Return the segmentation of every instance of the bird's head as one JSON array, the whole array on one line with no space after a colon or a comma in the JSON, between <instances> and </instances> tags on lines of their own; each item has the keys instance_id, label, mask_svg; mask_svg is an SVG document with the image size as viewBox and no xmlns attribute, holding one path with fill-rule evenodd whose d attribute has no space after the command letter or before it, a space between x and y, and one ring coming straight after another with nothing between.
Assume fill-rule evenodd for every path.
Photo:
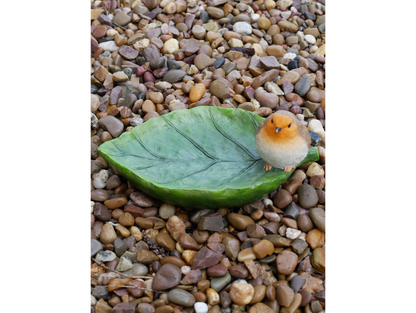
<instances>
[{"instance_id":1,"label":"bird's head","mask_svg":"<svg viewBox=\"0 0 416 313\"><path fill-rule=\"evenodd\" d=\"M275 113L269 120L266 125L266 130L269 136L273 138L280 139L289 139L295 137L297 133L297 126L292 117L283 114Z\"/></svg>"}]
</instances>

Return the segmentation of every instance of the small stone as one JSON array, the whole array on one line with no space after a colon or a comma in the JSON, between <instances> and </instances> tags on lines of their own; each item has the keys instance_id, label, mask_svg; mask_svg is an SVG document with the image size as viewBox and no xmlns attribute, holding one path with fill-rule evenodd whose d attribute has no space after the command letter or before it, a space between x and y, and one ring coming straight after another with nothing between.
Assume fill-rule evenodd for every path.
<instances>
[{"instance_id":1,"label":"small stone","mask_svg":"<svg viewBox=\"0 0 416 313\"><path fill-rule=\"evenodd\" d=\"M211 288L218 292L222 290L231 280L231 276L228 271L223 276L214 278L211 279ZM223 264L219 264L217 265L221 265Z\"/></svg>"},{"instance_id":2,"label":"small stone","mask_svg":"<svg viewBox=\"0 0 416 313\"><path fill-rule=\"evenodd\" d=\"M195 297L190 293L184 290L180 289L174 289L170 291L169 290L168 297L169 302L185 307L192 307L195 303Z\"/></svg>"},{"instance_id":3,"label":"small stone","mask_svg":"<svg viewBox=\"0 0 416 313\"><path fill-rule=\"evenodd\" d=\"M209 89L211 94L222 100L223 100L230 97L230 91L227 84L223 81L218 79L214 81L211 84Z\"/></svg>"},{"instance_id":4,"label":"small stone","mask_svg":"<svg viewBox=\"0 0 416 313\"><path fill-rule=\"evenodd\" d=\"M268 240L261 240L261 241L253 246L253 252L258 259L261 259L267 256L268 255L272 255L274 251L274 245Z\"/></svg>"},{"instance_id":5,"label":"small stone","mask_svg":"<svg viewBox=\"0 0 416 313\"><path fill-rule=\"evenodd\" d=\"M302 207L303 208L308 209L314 207L318 202L318 197L316 191L311 185L303 184L298 188L299 202Z\"/></svg>"},{"instance_id":6,"label":"small stone","mask_svg":"<svg viewBox=\"0 0 416 313\"><path fill-rule=\"evenodd\" d=\"M95 256L97 253L103 249L103 245L99 241L95 239L91 239L91 257Z\"/></svg>"},{"instance_id":7,"label":"small stone","mask_svg":"<svg viewBox=\"0 0 416 313\"><path fill-rule=\"evenodd\" d=\"M202 274L201 270L197 269L198 270L190 270L186 275L181 281L181 284L187 285L190 284L195 284L202 280ZM189 267L188 267L189 269L191 268ZM183 267L182 268L183 270Z\"/></svg>"},{"instance_id":8,"label":"small stone","mask_svg":"<svg viewBox=\"0 0 416 313\"><path fill-rule=\"evenodd\" d=\"M204 269L219 263L219 262L223 257L223 255L215 252L211 250L208 248L204 248L198 251L193 259L191 268L194 270L195 269Z\"/></svg>"},{"instance_id":9,"label":"small stone","mask_svg":"<svg viewBox=\"0 0 416 313\"><path fill-rule=\"evenodd\" d=\"M112 244L117 237L116 233L115 233L113 225L109 224L105 224L102 228L100 235L100 241L104 244Z\"/></svg>"},{"instance_id":10,"label":"small stone","mask_svg":"<svg viewBox=\"0 0 416 313\"><path fill-rule=\"evenodd\" d=\"M164 264L157 272L154 279L153 280L152 285L152 289L157 291L169 289L174 287L180 283L181 277L182 276L181 271L177 266L170 264Z\"/></svg>"},{"instance_id":11,"label":"small stone","mask_svg":"<svg viewBox=\"0 0 416 313\"><path fill-rule=\"evenodd\" d=\"M297 238L298 238L301 233L301 231L299 230L288 227L286 231L286 237L293 240Z\"/></svg>"},{"instance_id":12,"label":"small stone","mask_svg":"<svg viewBox=\"0 0 416 313\"><path fill-rule=\"evenodd\" d=\"M272 313L276 312L276 311L272 309L272 308L265 304L261 302L258 302L249 309L248 313Z\"/></svg>"},{"instance_id":13,"label":"small stone","mask_svg":"<svg viewBox=\"0 0 416 313\"><path fill-rule=\"evenodd\" d=\"M233 25L233 31L238 33L244 36L252 34L252 27L249 23L243 22L238 22Z\"/></svg>"},{"instance_id":14,"label":"small stone","mask_svg":"<svg viewBox=\"0 0 416 313\"><path fill-rule=\"evenodd\" d=\"M171 251L175 249L175 245L176 245L175 241L171 238L169 234L165 233L160 233L156 235L155 239L157 244L161 247L169 251Z\"/></svg>"},{"instance_id":15,"label":"small stone","mask_svg":"<svg viewBox=\"0 0 416 313\"><path fill-rule=\"evenodd\" d=\"M195 57L194 62L195 66L200 70L202 70L211 65L212 63L212 61L210 57L204 54L199 54Z\"/></svg>"},{"instance_id":16,"label":"small stone","mask_svg":"<svg viewBox=\"0 0 416 313\"><path fill-rule=\"evenodd\" d=\"M113 19L113 23L115 23L119 25L120 26L124 26L131 22L131 17L127 15L123 12L120 12L116 14Z\"/></svg>"},{"instance_id":17,"label":"small stone","mask_svg":"<svg viewBox=\"0 0 416 313\"><path fill-rule=\"evenodd\" d=\"M303 277L299 275L297 275L291 280L290 284L290 288L296 293L302 288L306 281L307 280Z\"/></svg>"},{"instance_id":18,"label":"small stone","mask_svg":"<svg viewBox=\"0 0 416 313\"><path fill-rule=\"evenodd\" d=\"M178 40L174 39L168 39L164 44L162 50L165 53L172 53L179 49L179 44Z\"/></svg>"},{"instance_id":19,"label":"small stone","mask_svg":"<svg viewBox=\"0 0 416 313\"><path fill-rule=\"evenodd\" d=\"M269 93L266 91L262 89L257 89L255 92L255 99L259 102L261 106L266 107L268 107L272 109L275 109L278 103L279 99L277 95L273 93Z\"/></svg>"},{"instance_id":20,"label":"small stone","mask_svg":"<svg viewBox=\"0 0 416 313\"><path fill-rule=\"evenodd\" d=\"M305 75L300 78L300 79L295 85L294 89L297 94L302 97L303 97L306 95L309 90L311 86L311 84L310 80L308 76Z\"/></svg>"},{"instance_id":21,"label":"small stone","mask_svg":"<svg viewBox=\"0 0 416 313\"><path fill-rule=\"evenodd\" d=\"M223 10L219 8L213 7L208 7L206 10L207 13L212 17L216 19L219 19L224 17L225 15Z\"/></svg>"},{"instance_id":22,"label":"small stone","mask_svg":"<svg viewBox=\"0 0 416 313\"><path fill-rule=\"evenodd\" d=\"M219 295L214 289L210 288L209 287L206 291L207 299L209 304L214 305L220 303L220 299Z\"/></svg>"},{"instance_id":23,"label":"small stone","mask_svg":"<svg viewBox=\"0 0 416 313\"><path fill-rule=\"evenodd\" d=\"M202 302L196 302L194 305L194 307L195 313L208 313L208 307L206 303Z\"/></svg>"},{"instance_id":24,"label":"small stone","mask_svg":"<svg viewBox=\"0 0 416 313\"><path fill-rule=\"evenodd\" d=\"M254 295L254 290L253 286L249 284L239 283L235 283L231 286L230 291L230 295L231 299L235 304L242 305L246 305L250 303Z\"/></svg>"},{"instance_id":25,"label":"small stone","mask_svg":"<svg viewBox=\"0 0 416 313\"><path fill-rule=\"evenodd\" d=\"M322 231L316 228L308 232L306 239L307 243L311 246L312 249L323 246L325 243L325 233Z\"/></svg>"},{"instance_id":26,"label":"small stone","mask_svg":"<svg viewBox=\"0 0 416 313\"><path fill-rule=\"evenodd\" d=\"M252 238L260 238L264 236L265 235L265 231L264 228L257 224L249 224L247 228L247 235Z\"/></svg>"},{"instance_id":27,"label":"small stone","mask_svg":"<svg viewBox=\"0 0 416 313\"><path fill-rule=\"evenodd\" d=\"M158 261L159 259L159 258L154 252L147 250L141 249L137 249L137 262L144 264L149 264L153 262L154 261Z\"/></svg>"},{"instance_id":28,"label":"small stone","mask_svg":"<svg viewBox=\"0 0 416 313\"><path fill-rule=\"evenodd\" d=\"M250 217L245 215L233 213L229 213L227 216L227 218L231 225L232 225L239 230L246 230L249 224L254 224L254 220Z\"/></svg>"},{"instance_id":29,"label":"small stone","mask_svg":"<svg viewBox=\"0 0 416 313\"><path fill-rule=\"evenodd\" d=\"M180 81L184 78L186 74L184 71L180 70L169 70L163 77L163 81L166 81L170 83L174 83Z\"/></svg>"},{"instance_id":30,"label":"small stone","mask_svg":"<svg viewBox=\"0 0 416 313\"><path fill-rule=\"evenodd\" d=\"M264 17L259 17L261 18L257 21L257 25L262 29L267 30L270 28L271 24L270 19L267 18L263 16Z\"/></svg>"},{"instance_id":31,"label":"small stone","mask_svg":"<svg viewBox=\"0 0 416 313\"><path fill-rule=\"evenodd\" d=\"M138 55L139 51L137 51L137 50L125 45L124 45L120 47L119 51L118 51L121 56L126 59L129 60L135 59Z\"/></svg>"},{"instance_id":32,"label":"small stone","mask_svg":"<svg viewBox=\"0 0 416 313\"><path fill-rule=\"evenodd\" d=\"M110 133L113 137L114 138L118 137L123 132L124 128L124 126L122 122L118 119L113 116L108 115L101 118L100 118L98 122L101 127L110 132Z\"/></svg>"},{"instance_id":33,"label":"small stone","mask_svg":"<svg viewBox=\"0 0 416 313\"><path fill-rule=\"evenodd\" d=\"M217 264L213 266L212 266L207 269L207 275L213 277L221 277L225 275L227 271L227 267L225 265L221 264ZM218 289L217 291L219 291Z\"/></svg>"},{"instance_id":34,"label":"small stone","mask_svg":"<svg viewBox=\"0 0 416 313\"><path fill-rule=\"evenodd\" d=\"M325 210L321 209L323 208L316 208L310 209L309 216L317 228L324 232L325 232Z\"/></svg>"},{"instance_id":35,"label":"small stone","mask_svg":"<svg viewBox=\"0 0 416 313\"><path fill-rule=\"evenodd\" d=\"M285 250L281 251L276 258L277 269L280 274L286 275L290 275L294 270L295 269L298 262L298 257L295 253Z\"/></svg>"},{"instance_id":36,"label":"small stone","mask_svg":"<svg viewBox=\"0 0 416 313\"><path fill-rule=\"evenodd\" d=\"M314 249L312 253L311 260L311 265L316 269L322 273L325 274L325 249L319 247L315 249Z\"/></svg>"},{"instance_id":37,"label":"small stone","mask_svg":"<svg viewBox=\"0 0 416 313\"><path fill-rule=\"evenodd\" d=\"M114 252L107 250L106 251L102 251L97 254L95 258L98 262L99 261L105 262L112 261L116 258L116 254Z\"/></svg>"},{"instance_id":38,"label":"small stone","mask_svg":"<svg viewBox=\"0 0 416 313\"><path fill-rule=\"evenodd\" d=\"M308 244L303 240L299 239L295 239L291 244L292 249L297 255L302 254L304 250L308 247Z\"/></svg>"},{"instance_id":39,"label":"small stone","mask_svg":"<svg viewBox=\"0 0 416 313\"><path fill-rule=\"evenodd\" d=\"M135 311L137 304L137 303L132 302L126 303L122 302L124 303L119 303L113 307L113 309L112 313L134 313L137 311Z\"/></svg>"},{"instance_id":40,"label":"small stone","mask_svg":"<svg viewBox=\"0 0 416 313\"><path fill-rule=\"evenodd\" d=\"M173 216L175 213L175 206L171 204L165 203L161 205L159 209L159 215L161 218L166 220Z\"/></svg>"},{"instance_id":41,"label":"small stone","mask_svg":"<svg viewBox=\"0 0 416 313\"><path fill-rule=\"evenodd\" d=\"M169 232L171 234L172 238L178 241L181 236L185 233L185 229L186 227L183 221L177 216L173 216L169 218L166 224L166 228Z\"/></svg>"},{"instance_id":42,"label":"small stone","mask_svg":"<svg viewBox=\"0 0 416 313\"><path fill-rule=\"evenodd\" d=\"M224 229L224 224L222 218L222 216L217 213L210 213L212 214L208 214L201 216L198 222L198 230L204 230L213 231L221 233Z\"/></svg>"},{"instance_id":43,"label":"small stone","mask_svg":"<svg viewBox=\"0 0 416 313\"><path fill-rule=\"evenodd\" d=\"M276 291L276 297L278 304L284 307L289 307L292 302L294 298L294 292L290 287L286 286L277 286Z\"/></svg>"},{"instance_id":44,"label":"small stone","mask_svg":"<svg viewBox=\"0 0 416 313\"><path fill-rule=\"evenodd\" d=\"M310 218L307 214L303 214L299 216L298 221L297 219L299 229L300 229L304 232L308 232L314 228L314 226L311 219Z\"/></svg>"}]
</instances>

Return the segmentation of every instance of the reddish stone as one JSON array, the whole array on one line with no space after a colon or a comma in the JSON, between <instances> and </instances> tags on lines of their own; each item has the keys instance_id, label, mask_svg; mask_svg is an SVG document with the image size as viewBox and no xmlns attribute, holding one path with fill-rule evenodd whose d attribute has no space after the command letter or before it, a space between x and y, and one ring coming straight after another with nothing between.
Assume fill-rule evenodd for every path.
<instances>
[{"instance_id":1,"label":"reddish stone","mask_svg":"<svg viewBox=\"0 0 416 313\"><path fill-rule=\"evenodd\" d=\"M251 86L247 86L246 88L245 86L243 93L246 98L250 99L250 100L254 98L255 92L255 91Z\"/></svg>"},{"instance_id":2,"label":"reddish stone","mask_svg":"<svg viewBox=\"0 0 416 313\"><path fill-rule=\"evenodd\" d=\"M91 48L92 52L94 52L99 48L98 43L98 42L92 35L91 37Z\"/></svg>"},{"instance_id":3,"label":"reddish stone","mask_svg":"<svg viewBox=\"0 0 416 313\"><path fill-rule=\"evenodd\" d=\"M153 75L157 78L161 78L168 72L168 68L161 68L153 71Z\"/></svg>"},{"instance_id":4,"label":"reddish stone","mask_svg":"<svg viewBox=\"0 0 416 313\"><path fill-rule=\"evenodd\" d=\"M147 70L145 66L139 66L141 67L137 68L136 72L136 76L142 76Z\"/></svg>"},{"instance_id":5,"label":"reddish stone","mask_svg":"<svg viewBox=\"0 0 416 313\"><path fill-rule=\"evenodd\" d=\"M105 36L107 31L106 27L102 25L100 25L96 27L93 32L93 37L97 39L97 40Z\"/></svg>"},{"instance_id":6,"label":"reddish stone","mask_svg":"<svg viewBox=\"0 0 416 313\"><path fill-rule=\"evenodd\" d=\"M181 280L181 284L185 285L194 284L198 283L202 278L202 273L200 269L195 269L197 270L192 270Z\"/></svg>"},{"instance_id":7,"label":"reddish stone","mask_svg":"<svg viewBox=\"0 0 416 313\"><path fill-rule=\"evenodd\" d=\"M143 208L137 207L139 206L131 205L125 205L124 210L124 212L128 212L129 213L134 217L140 217L142 216L144 212Z\"/></svg>"},{"instance_id":8,"label":"reddish stone","mask_svg":"<svg viewBox=\"0 0 416 313\"><path fill-rule=\"evenodd\" d=\"M117 86L111 90L110 97L110 105L117 104L117 103L120 98L122 94L122 90L120 86Z\"/></svg>"},{"instance_id":9,"label":"reddish stone","mask_svg":"<svg viewBox=\"0 0 416 313\"><path fill-rule=\"evenodd\" d=\"M211 250L208 248L203 248L196 254L193 260L191 268L194 269L204 269L213 265L218 264L223 257L223 255L215 252Z\"/></svg>"},{"instance_id":10,"label":"reddish stone","mask_svg":"<svg viewBox=\"0 0 416 313\"><path fill-rule=\"evenodd\" d=\"M286 95L291 93L293 91L294 87L295 86L288 81L286 80L282 82L283 86L283 90Z\"/></svg>"},{"instance_id":11,"label":"reddish stone","mask_svg":"<svg viewBox=\"0 0 416 313\"><path fill-rule=\"evenodd\" d=\"M207 271L207 275L213 277L221 277L225 275L227 271L227 267L225 265L221 264L218 264L208 268Z\"/></svg>"},{"instance_id":12,"label":"reddish stone","mask_svg":"<svg viewBox=\"0 0 416 313\"><path fill-rule=\"evenodd\" d=\"M145 72L143 78L144 76L144 81L147 82L152 82L154 83L156 79L155 78L152 73L148 72Z\"/></svg>"},{"instance_id":13,"label":"reddish stone","mask_svg":"<svg viewBox=\"0 0 416 313\"><path fill-rule=\"evenodd\" d=\"M130 60L135 59L138 55L139 52L138 51L134 49L129 46L125 45L124 45L120 47L118 53L124 58Z\"/></svg>"},{"instance_id":14,"label":"reddish stone","mask_svg":"<svg viewBox=\"0 0 416 313\"><path fill-rule=\"evenodd\" d=\"M286 94L286 100L292 102L293 105L297 105L301 106L304 102L304 99L298 95L294 93L288 93L290 94Z\"/></svg>"}]
</instances>

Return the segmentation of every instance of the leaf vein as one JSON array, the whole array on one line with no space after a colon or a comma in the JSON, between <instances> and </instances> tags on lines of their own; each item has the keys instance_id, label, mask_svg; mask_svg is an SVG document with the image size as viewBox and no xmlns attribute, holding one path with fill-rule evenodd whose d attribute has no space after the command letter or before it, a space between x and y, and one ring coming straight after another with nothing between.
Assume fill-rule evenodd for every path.
<instances>
[{"instance_id":1,"label":"leaf vein","mask_svg":"<svg viewBox=\"0 0 416 313\"><path fill-rule=\"evenodd\" d=\"M175 126L167 119L162 114L161 118L162 117L166 123L170 126L178 133L192 144L200 151L209 158L213 160L218 160L217 158L211 155L206 151L197 143L192 139L184 133L181 131Z\"/></svg>"},{"instance_id":2,"label":"leaf vein","mask_svg":"<svg viewBox=\"0 0 416 313\"><path fill-rule=\"evenodd\" d=\"M215 162L211 162L210 164L203 168L197 171L183 176L179 178L174 179L162 182L159 183L163 184L169 184L173 182L176 182L183 179L195 174L199 173L206 170L210 167L219 162L217 161L213 161Z\"/></svg>"},{"instance_id":3,"label":"leaf vein","mask_svg":"<svg viewBox=\"0 0 416 313\"><path fill-rule=\"evenodd\" d=\"M255 156L252 155L249 150L239 143L229 135L224 132L218 125L213 117L211 109L209 112L211 121L218 132L230 141L232 142L248 155L252 160L256 160Z\"/></svg>"},{"instance_id":4,"label":"leaf vein","mask_svg":"<svg viewBox=\"0 0 416 313\"><path fill-rule=\"evenodd\" d=\"M169 159L162 156L160 156L150 151L144 144L139 136L134 132L132 132L136 139L140 144L147 152L153 156L158 159Z\"/></svg>"},{"instance_id":5,"label":"leaf vein","mask_svg":"<svg viewBox=\"0 0 416 313\"><path fill-rule=\"evenodd\" d=\"M232 179L246 172L256 163L260 161L260 159L258 159L256 160L244 168L239 171L236 175L233 175L233 176L226 179L221 182L218 183L213 187L216 188L226 183Z\"/></svg>"}]
</instances>

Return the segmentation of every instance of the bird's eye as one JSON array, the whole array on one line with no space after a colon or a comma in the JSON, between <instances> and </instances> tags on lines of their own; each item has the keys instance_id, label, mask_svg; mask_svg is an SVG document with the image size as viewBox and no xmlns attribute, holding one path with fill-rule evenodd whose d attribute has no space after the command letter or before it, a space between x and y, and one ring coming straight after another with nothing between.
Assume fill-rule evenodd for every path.
<instances>
[{"instance_id":1,"label":"bird's eye","mask_svg":"<svg viewBox=\"0 0 416 313\"><path fill-rule=\"evenodd\" d=\"M289 129L291 126L291 124L289 124L288 127Z\"/></svg>"},{"instance_id":2,"label":"bird's eye","mask_svg":"<svg viewBox=\"0 0 416 313\"><path fill-rule=\"evenodd\" d=\"M271 123L273 123L273 119L271 119Z\"/></svg>"}]
</instances>

